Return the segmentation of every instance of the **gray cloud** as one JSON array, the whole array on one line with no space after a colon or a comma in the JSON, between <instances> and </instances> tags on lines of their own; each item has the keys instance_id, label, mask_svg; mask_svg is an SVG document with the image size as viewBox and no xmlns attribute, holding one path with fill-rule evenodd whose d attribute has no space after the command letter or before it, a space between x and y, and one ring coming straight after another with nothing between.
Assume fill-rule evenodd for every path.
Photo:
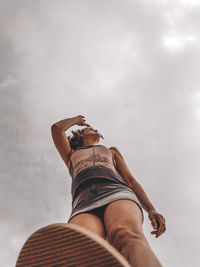
<instances>
[{"instance_id":1,"label":"gray cloud","mask_svg":"<svg viewBox=\"0 0 200 267\"><path fill-rule=\"evenodd\" d=\"M39 228L52 223L67 221L71 211L71 178L52 141L50 130L51 124L58 120L83 114L91 125L100 130L105 138L104 146L117 146L123 155L130 170L143 187L155 207L167 218L167 232L157 240L150 235L151 227L146 214L144 228L147 238L153 249L165 266L198 266L197 254L199 231L197 225L199 219L199 161L200 99L199 72L199 6L197 1L106 1L21 1L1 1L0 38L1 63L0 86L0 116L1 130L0 134L1 150L0 160L1 172L0 198L1 202L1 247L0 266L14 266L19 251L26 239Z\"/></svg>"}]
</instances>

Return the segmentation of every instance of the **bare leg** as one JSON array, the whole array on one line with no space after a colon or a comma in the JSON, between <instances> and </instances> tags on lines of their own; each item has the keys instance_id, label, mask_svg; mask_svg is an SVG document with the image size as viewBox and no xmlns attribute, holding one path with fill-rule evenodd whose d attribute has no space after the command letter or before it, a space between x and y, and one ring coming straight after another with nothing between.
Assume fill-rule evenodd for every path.
<instances>
[{"instance_id":1,"label":"bare leg","mask_svg":"<svg viewBox=\"0 0 200 267\"><path fill-rule=\"evenodd\" d=\"M72 218L68 223L78 224L78 225L82 226L95 233L101 237L105 239L106 238L105 234L105 230L104 225L100 218L97 216L93 214L89 213L80 213Z\"/></svg>"},{"instance_id":2,"label":"bare leg","mask_svg":"<svg viewBox=\"0 0 200 267\"><path fill-rule=\"evenodd\" d=\"M142 227L142 214L140 209L136 203L130 200L118 200L111 203L106 207L104 215L104 221L106 230L108 237L108 241L126 258L133 267L163 267L152 250L149 244L144 235Z\"/></svg>"}]
</instances>

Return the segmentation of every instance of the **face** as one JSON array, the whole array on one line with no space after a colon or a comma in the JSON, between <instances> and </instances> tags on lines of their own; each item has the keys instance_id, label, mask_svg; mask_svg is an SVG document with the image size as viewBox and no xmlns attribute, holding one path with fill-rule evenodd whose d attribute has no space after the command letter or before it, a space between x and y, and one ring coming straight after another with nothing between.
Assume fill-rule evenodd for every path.
<instances>
[{"instance_id":1,"label":"face","mask_svg":"<svg viewBox=\"0 0 200 267\"><path fill-rule=\"evenodd\" d=\"M89 127L85 129L83 133L84 135L87 134L97 134L98 133L99 135L98 130L93 129L92 127Z\"/></svg>"},{"instance_id":2,"label":"face","mask_svg":"<svg viewBox=\"0 0 200 267\"><path fill-rule=\"evenodd\" d=\"M93 127L89 127L85 129L83 133L84 138L85 137L88 136L98 136L100 140L100 138L101 134L98 132L99 131L92 128Z\"/></svg>"}]
</instances>

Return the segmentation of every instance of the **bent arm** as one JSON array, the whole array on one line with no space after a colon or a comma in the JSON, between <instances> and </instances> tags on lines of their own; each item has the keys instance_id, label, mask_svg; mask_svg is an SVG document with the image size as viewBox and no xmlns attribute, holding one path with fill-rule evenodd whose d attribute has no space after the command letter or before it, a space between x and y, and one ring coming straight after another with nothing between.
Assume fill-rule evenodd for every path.
<instances>
[{"instance_id":1,"label":"bent arm","mask_svg":"<svg viewBox=\"0 0 200 267\"><path fill-rule=\"evenodd\" d=\"M90 127L90 125L85 122L85 117L82 115L78 115L78 116L62 120L55 123L51 126L51 131L53 140L56 147L61 156L68 168L69 170L70 168L68 165L69 160L70 156L73 151L71 148L69 141L65 133L66 130L75 125L84 126Z\"/></svg>"},{"instance_id":2,"label":"bent arm","mask_svg":"<svg viewBox=\"0 0 200 267\"><path fill-rule=\"evenodd\" d=\"M62 120L61 120L55 123L50 127L54 128L58 128L63 131L65 131L76 124L76 117L72 117L74 118L70 118Z\"/></svg>"},{"instance_id":3,"label":"bent arm","mask_svg":"<svg viewBox=\"0 0 200 267\"><path fill-rule=\"evenodd\" d=\"M67 137L65 133L65 131L71 127L72 126L76 125L77 121L77 117L72 117L74 118L70 118L59 121L55 123L51 126L51 132L54 143L59 153L68 168L69 155L70 156L71 151L71 147Z\"/></svg>"},{"instance_id":4,"label":"bent arm","mask_svg":"<svg viewBox=\"0 0 200 267\"><path fill-rule=\"evenodd\" d=\"M123 157L119 151L116 147L111 147L110 149L114 152L114 156L116 163L116 169L121 176L125 181L129 187L130 188L131 188L138 198L141 204L145 211L149 212L148 213L152 210L156 210L150 201L142 187L136 180L129 170L123 158Z\"/></svg>"}]
</instances>

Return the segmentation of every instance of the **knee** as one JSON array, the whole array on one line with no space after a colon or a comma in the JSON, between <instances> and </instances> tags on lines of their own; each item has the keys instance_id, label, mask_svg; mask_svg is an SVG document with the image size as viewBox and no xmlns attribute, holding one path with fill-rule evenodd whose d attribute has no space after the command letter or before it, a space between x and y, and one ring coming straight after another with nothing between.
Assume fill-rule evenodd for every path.
<instances>
[{"instance_id":1,"label":"knee","mask_svg":"<svg viewBox=\"0 0 200 267\"><path fill-rule=\"evenodd\" d=\"M133 246L137 246L137 245L145 242L146 244L146 240L142 231L140 230L132 229L132 227L127 225L128 226L121 225L117 225L119 226L114 226L111 230L109 236L108 234L108 239L111 244L118 250L121 251L124 247L129 245L129 243L132 243Z\"/></svg>"}]
</instances>

